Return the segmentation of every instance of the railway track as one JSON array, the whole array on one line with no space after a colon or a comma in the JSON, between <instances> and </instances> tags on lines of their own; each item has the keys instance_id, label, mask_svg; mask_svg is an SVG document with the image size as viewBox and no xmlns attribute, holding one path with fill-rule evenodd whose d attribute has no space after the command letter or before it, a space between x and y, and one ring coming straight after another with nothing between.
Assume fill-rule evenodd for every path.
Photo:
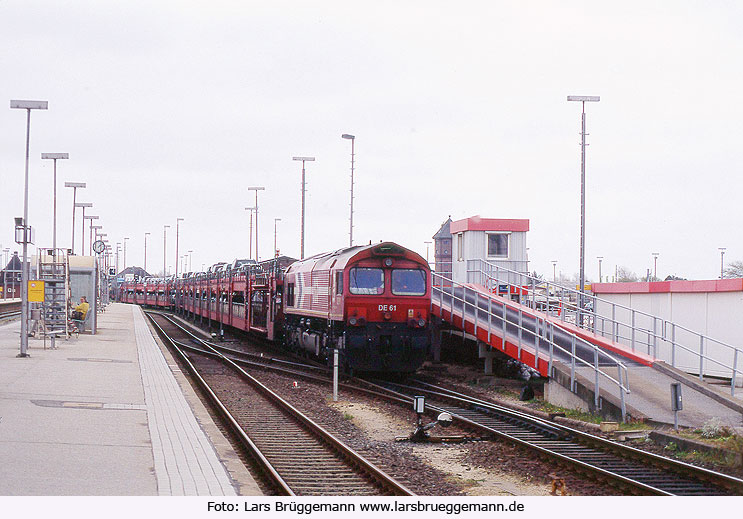
<instances>
[{"instance_id":1,"label":"railway track","mask_svg":"<svg viewBox=\"0 0 743 519\"><path fill-rule=\"evenodd\" d=\"M413 396L422 395L427 397L426 408L433 414L447 411L463 426L476 430L478 434L507 441L547 456L562 464L635 494L668 495L743 495L743 480L646 452L509 409L483 400L419 381L411 381L412 385L356 379L352 379L339 385L342 389L363 393L370 397L381 398L406 406L410 405ZM331 384L328 370L314 366L236 350L232 348L213 344L223 353L239 364L274 371L323 384ZM197 346L182 343L183 347L192 348Z\"/></svg>"},{"instance_id":2,"label":"railway track","mask_svg":"<svg viewBox=\"0 0 743 519\"><path fill-rule=\"evenodd\" d=\"M413 495L410 491L335 438L206 342L192 334L166 315L147 311L148 316L160 335L178 354L219 415L258 465L277 493L302 496L321 495ZM184 347L188 342L192 345L187 353Z\"/></svg>"},{"instance_id":3,"label":"railway track","mask_svg":"<svg viewBox=\"0 0 743 519\"><path fill-rule=\"evenodd\" d=\"M380 392L386 391L396 398L410 398L414 395L422 395L427 397L426 407L436 412L448 411L461 424L498 438L544 454L561 463L637 494L706 496L711 495L743 495L743 480L646 452L557 424L543 420L469 396L419 381L412 381L413 385L405 385L386 382L372 385Z\"/></svg>"}]
</instances>

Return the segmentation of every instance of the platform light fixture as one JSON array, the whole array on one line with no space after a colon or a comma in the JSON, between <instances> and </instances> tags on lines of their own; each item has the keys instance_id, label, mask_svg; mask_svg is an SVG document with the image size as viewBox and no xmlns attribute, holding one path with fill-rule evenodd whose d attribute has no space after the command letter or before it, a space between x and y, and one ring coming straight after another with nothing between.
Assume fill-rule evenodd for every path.
<instances>
[{"instance_id":1,"label":"platform light fixture","mask_svg":"<svg viewBox=\"0 0 743 519\"><path fill-rule=\"evenodd\" d=\"M259 261L258 240L258 192L265 190L265 187L259 186L255 186L251 187L247 187L248 191L255 191L255 204L254 208L255 216L255 252L255 258L257 263Z\"/></svg>"},{"instance_id":2,"label":"platform light fixture","mask_svg":"<svg viewBox=\"0 0 743 519\"><path fill-rule=\"evenodd\" d=\"M293 157L293 161L302 161L301 194L301 225L300 248L300 259L304 259L305 231L305 194L306 190L305 175L305 162L310 161L315 161L315 157Z\"/></svg>"},{"instance_id":3,"label":"platform light fixture","mask_svg":"<svg viewBox=\"0 0 743 519\"><path fill-rule=\"evenodd\" d=\"M718 249L720 252L721 256L720 279L724 279L724 256L726 249L726 247L719 247Z\"/></svg>"},{"instance_id":4,"label":"platform light fixture","mask_svg":"<svg viewBox=\"0 0 743 519\"><path fill-rule=\"evenodd\" d=\"M127 267L126 256L126 251L127 241L131 238L127 237L123 237L123 263L124 271Z\"/></svg>"},{"instance_id":5,"label":"platform light fixture","mask_svg":"<svg viewBox=\"0 0 743 519\"><path fill-rule=\"evenodd\" d=\"M75 216L77 204L76 203L76 192L78 188L85 188L87 183L73 182L65 182L64 186L68 188L73 188L73 202L72 225L72 240L70 249L74 255L74 246L75 224Z\"/></svg>"},{"instance_id":6,"label":"platform light fixture","mask_svg":"<svg viewBox=\"0 0 743 519\"><path fill-rule=\"evenodd\" d=\"M178 278L179 252L179 225L181 221L184 221L184 218L177 218L176 221L176 249L175 272L175 278L177 279Z\"/></svg>"},{"instance_id":7,"label":"platform light fixture","mask_svg":"<svg viewBox=\"0 0 743 519\"><path fill-rule=\"evenodd\" d=\"M57 251L56 253L57 245L56 240L57 208L57 188L56 190L57 182L57 160L69 159L69 153L41 153L41 159L53 160L53 257L56 257Z\"/></svg>"},{"instance_id":8,"label":"platform light fixture","mask_svg":"<svg viewBox=\"0 0 743 519\"><path fill-rule=\"evenodd\" d=\"M88 215L83 217L83 233L84 231L84 226L85 220L89 220L89 225L91 228L93 224L93 220L95 220L99 219L99 216L92 215ZM89 248L90 254L92 257L92 240L91 238L91 243L89 243ZM92 238L92 228L90 232ZM84 251L83 249L83 253L84 255Z\"/></svg>"},{"instance_id":9,"label":"platform light fixture","mask_svg":"<svg viewBox=\"0 0 743 519\"><path fill-rule=\"evenodd\" d=\"M659 253L658 252L654 252L650 254L653 256L654 262L654 274L653 276L654 280L658 280L657 273L657 262L659 255Z\"/></svg>"},{"instance_id":10,"label":"platform light fixture","mask_svg":"<svg viewBox=\"0 0 743 519\"><path fill-rule=\"evenodd\" d=\"M164 229L163 234L164 238L163 259L163 278L167 278L166 261L166 247L167 241L166 243L167 229L171 227L168 225L164 225Z\"/></svg>"},{"instance_id":11,"label":"platform light fixture","mask_svg":"<svg viewBox=\"0 0 743 519\"><path fill-rule=\"evenodd\" d=\"M21 306L21 323L20 348L19 357L28 357L28 291L27 282L29 278L28 249L28 193L29 171L30 132L31 110L48 110L48 101L20 100L10 100L10 109L26 109L26 135L25 158L24 195L24 204L23 225L24 227L22 249Z\"/></svg>"},{"instance_id":12,"label":"platform light fixture","mask_svg":"<svg viewBox=\"0 0 743 519\"><path fill-rule=\"evenodd\" d=\"M600 283L602 283L602 263L603 257L601 256L597 256L598 262L599 284Z\"/></svg>"},{"instance_id":13,"label":"platform light fixture","mask_svg":"<svg viewBox=\"0 0 743 519\"><path fill-rule=\"evenodd\" d=\"M147 237L152 233L148 232L144 232L144 265L143 269L144 269L146 273L147 270Z\"/></svg>"},{"instance_id":14,"label":"platform light fixture","mask_svg":"<svg viewBox=\"0 0 743 519\"><path fill-rule=\"evenodd\" d=\"M252 259L253 255L252 256L253 232L253 212L257 209L254 207L245 207L245 211L250 211L249 226L249 258Z\"/></svg>"},{"instance_id":15,"label":"platform light fixture","mask_svg":"<svg viewBox=\"0 0 743 519\"><path fill-rule=\"evenodd\" d=\"M274 218L274 224L275 222L274 229L274 258L278 257L277 238L277 222L281 221L283 219L279 218Z\"/></svg>"},{"instance_id":16,"label":"platform light fixture","mask_svg":"<svg viewBox=\"0 0 743 519\"><path fill-rule=\"evenodd\" d=\"M579 272L580 294L578 304L578 320L579 326L583 327L582 316L582 312L584 304L585 290L585 150L587 145L585 138L588 134L586 132L586 123L585 102L600 102L600 96L567 96L567 101L572 102L581 102L582 108L581 131L581 214L580 237L580 274Z\"/></svg>"},{"instance_id":17,"label":"platform light fixture","mask_svg":"<svg viewBox=\"0 0 743 519\"><path fill-rule=\"evenodd\" d=\"M351 178L350 201L350 221L349 242L349 246L353 248L353 215L354 193L354 170L355 154L354 150L355 142L355 136L350 134L342 134L341 138L346 139L351 141Z\"/></svg>"}]
</instances>

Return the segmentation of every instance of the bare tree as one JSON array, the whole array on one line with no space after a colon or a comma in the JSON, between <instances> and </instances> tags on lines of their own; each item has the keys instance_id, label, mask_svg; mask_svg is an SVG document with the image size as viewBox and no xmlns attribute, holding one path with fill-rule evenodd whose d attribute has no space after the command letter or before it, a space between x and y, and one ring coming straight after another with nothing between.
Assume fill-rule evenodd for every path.
<instances>
[{"instance_id":1,"label":"bare tree","mask_svg":"<svg viewBox=\"0 0 743 519\"><path fill-rule=\"evenodd\" d=\"M640 279L636 273L632 272L629 268L623 266L617 267L617 277L616 282L636 282Z\"/></svg>"},{"instance_id":2,"label":"bare tree","mask_svg":"<svg viewBox=\"0 0 743 519\"><path fill-rule=\"evenodd\" d=\"M743 261L731 261L724 270L724 278L743 278Z\"/></svg>"}]
</instances>

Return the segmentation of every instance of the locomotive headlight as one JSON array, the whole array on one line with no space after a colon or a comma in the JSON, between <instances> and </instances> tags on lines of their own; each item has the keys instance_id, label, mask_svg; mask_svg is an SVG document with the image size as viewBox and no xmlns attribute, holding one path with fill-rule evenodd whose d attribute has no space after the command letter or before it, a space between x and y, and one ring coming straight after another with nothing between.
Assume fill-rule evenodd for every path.
<instances>
[{"instance_id":1,"label":"locomotive headlight","mask_svg":"<svg viewBox=\"0 0 743 519\"><path fill-rule=\"evenodd\" d=\"M385 312L384 314L384 318L385 320L389 320L393 317L392 316L391 312Z\"/></svg>"},{"instance_id":2,"label":"locomotive headlight","mask_svg":"<svg viewBox=\"0 0 743 519\"><path fill-rule=\"evenodd\" d=\"M355 326L356 325L358 321L357 321L356 317L351 317L349 320L349 324L353 326Z\"/></svg>"},{"instance_id":3,"label":"locomotive headlight","mask_svg":"<svg viewBox=\"0 0 743 519\"><path fill-rule=\"evenodd\" d=\"M387 267L391 267L393 263L393 260L390 258L386 258L384 261L384 265Z\"/></svg>"},{"instance_id":4,"label":"locomotive headlight","mask_svg":"<svg viewBox=\"0 0 743 519\"><path fill-rule=\"evenodd\" d=\"M420 318L418 321L418 326L420 327L424 327L426 325L426 321L424 319Z\"/></svg>"}]
</instances>

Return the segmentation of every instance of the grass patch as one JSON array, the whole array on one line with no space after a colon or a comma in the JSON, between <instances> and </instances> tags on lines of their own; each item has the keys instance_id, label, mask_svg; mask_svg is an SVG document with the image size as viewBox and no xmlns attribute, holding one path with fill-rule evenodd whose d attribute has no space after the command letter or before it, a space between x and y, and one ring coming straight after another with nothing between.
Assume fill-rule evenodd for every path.
<instances>
[{"instance_id":1,"label":"grass patch","mask_svg":"<svg viewBox=\"0 0 743 519\"><path fill-rule=\"evenodd\" d=\"M350 421L353 420L354 416L351 413L345 412L343 414L343 419L346 420Z\"/></svg>"}]
</instances>

